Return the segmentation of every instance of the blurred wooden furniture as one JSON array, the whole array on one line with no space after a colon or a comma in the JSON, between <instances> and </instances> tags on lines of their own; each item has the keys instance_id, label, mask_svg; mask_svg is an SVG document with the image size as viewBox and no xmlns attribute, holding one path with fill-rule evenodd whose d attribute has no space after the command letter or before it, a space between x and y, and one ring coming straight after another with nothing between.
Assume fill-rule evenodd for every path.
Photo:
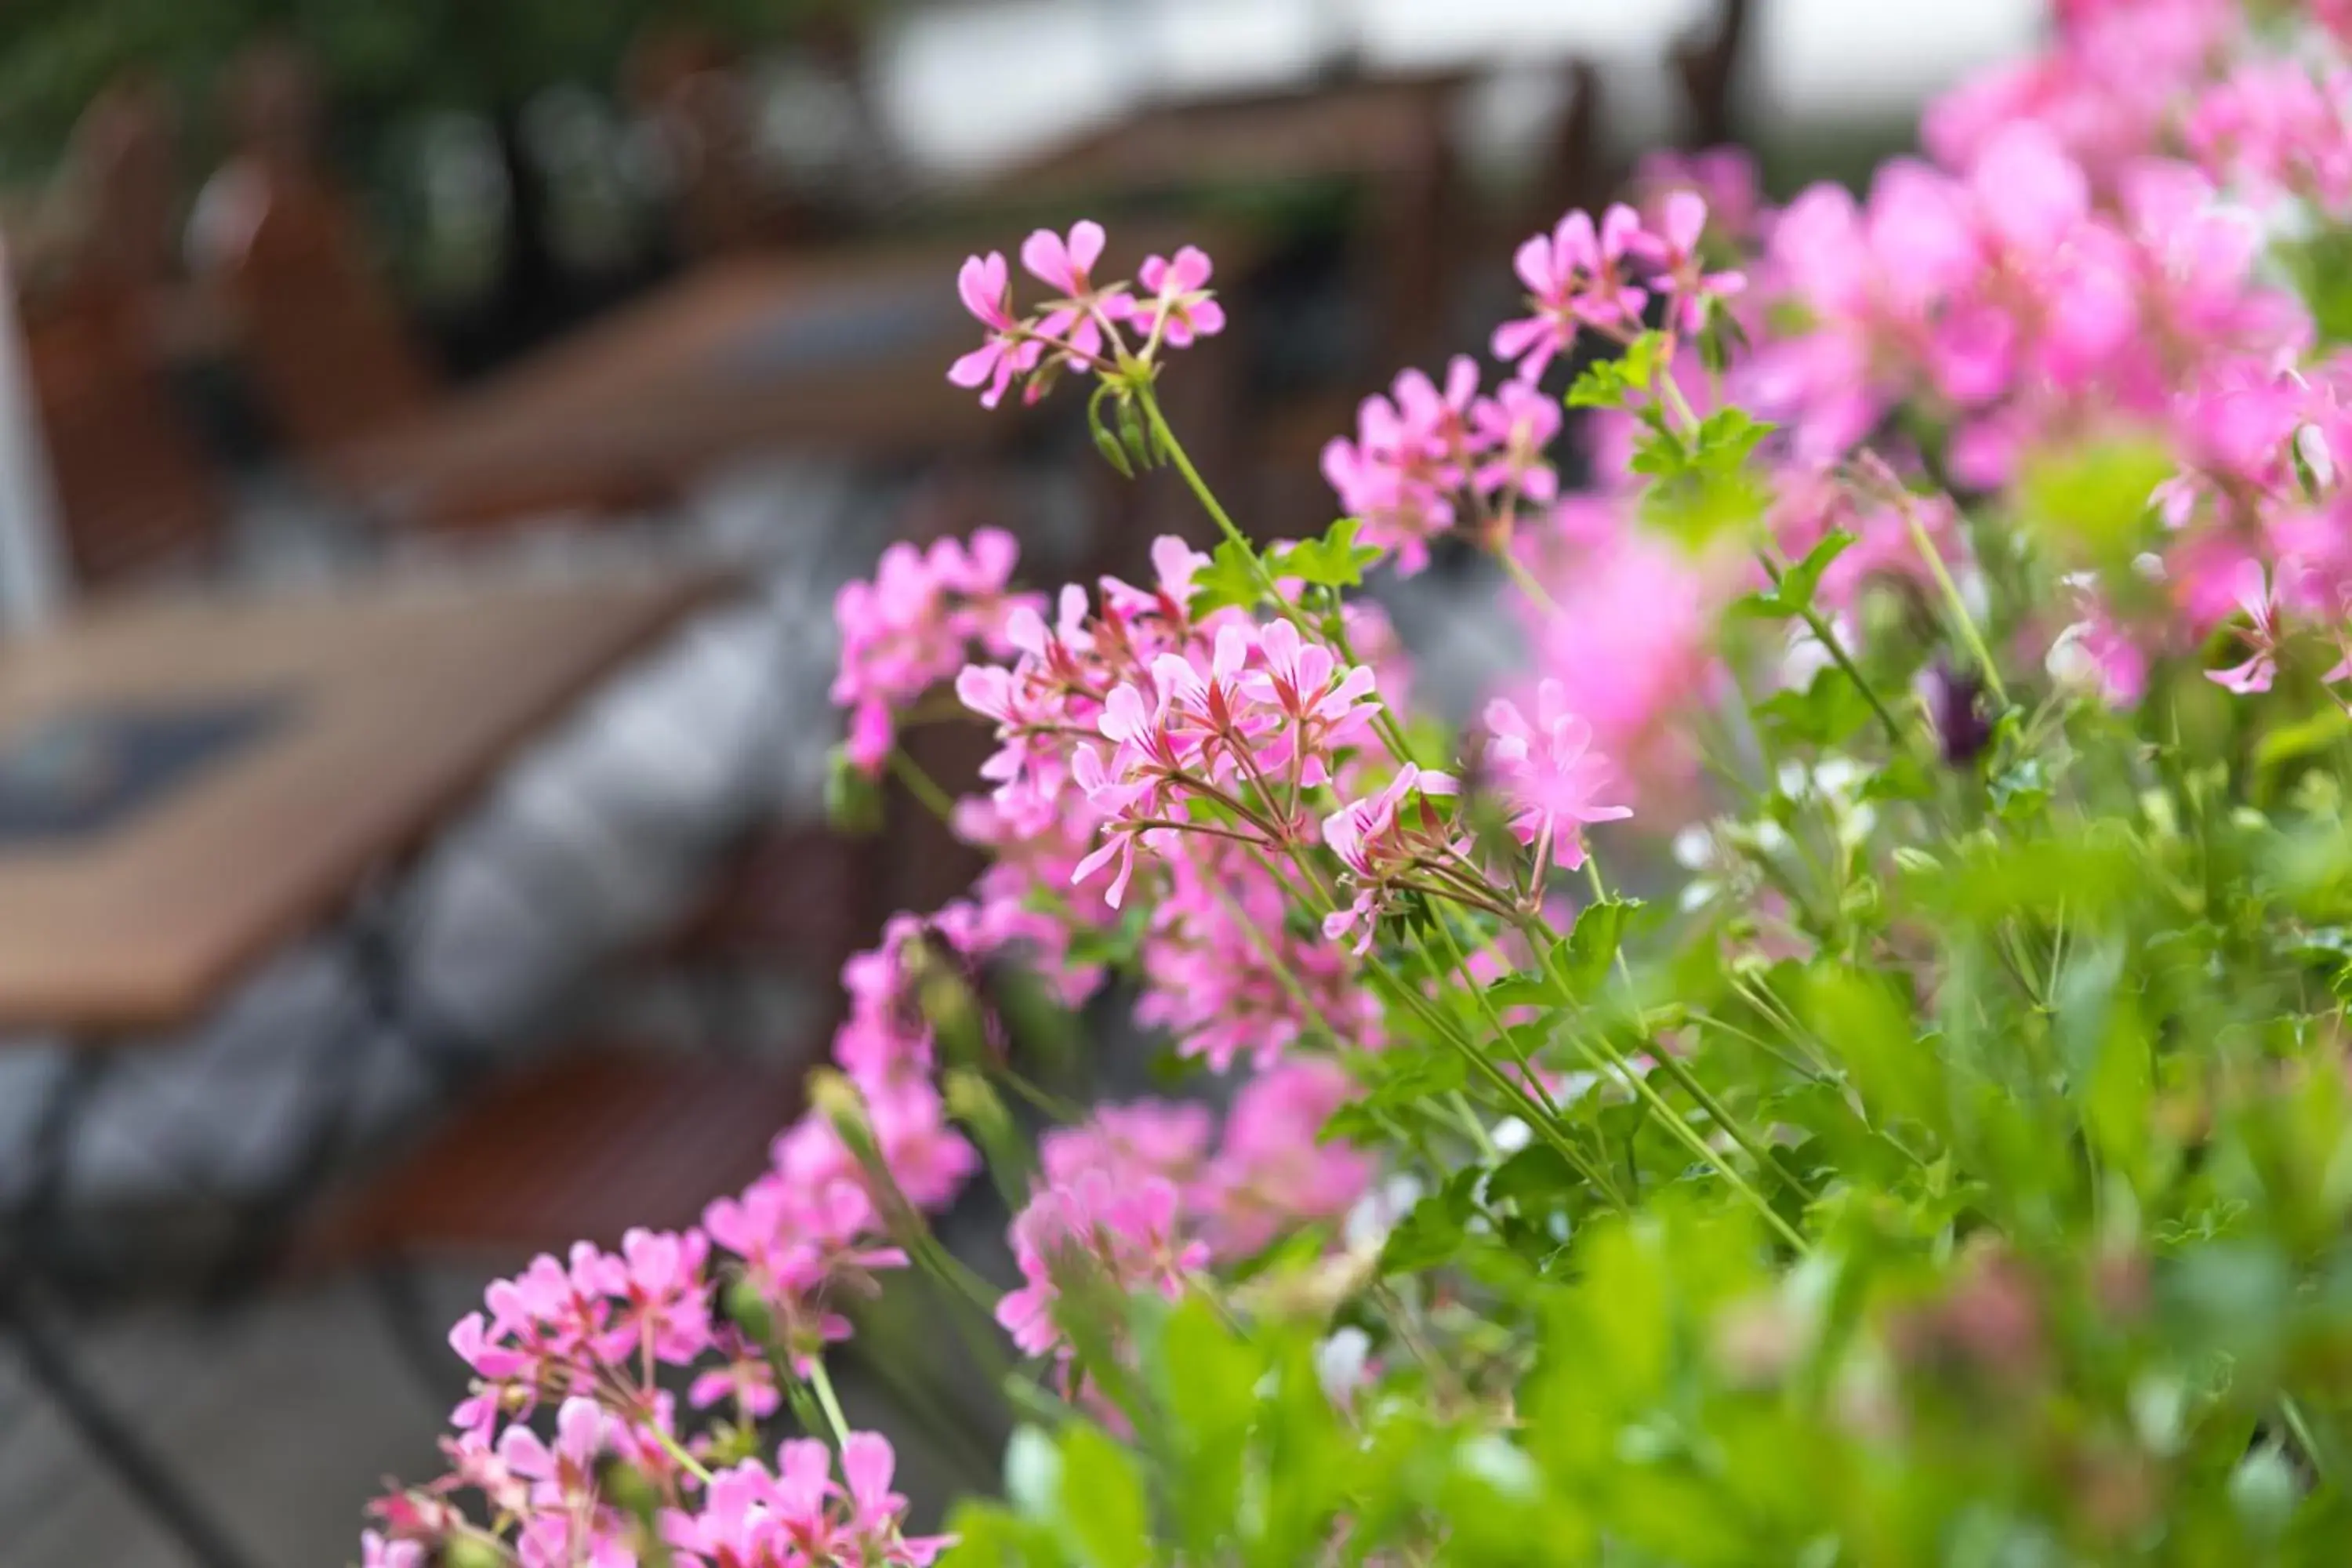
<instances>
[{"instance_id":1,"label":"blurred wooden furniture","mask_svg":"<svg viewBox=\"0 0 2352 1568\"><path fill-rule=\"evenodd\" d=\"M64 1047L62 1070L31 1110L23 1184L0 1217L0 1325L34 1383L194 1563L232 1568L245 1560L220 1523L77 1366L63 1320L52 1321L39 1298L72 1276L64 1197L76 1122L93 1089L123 1054L106 1048L194 1019L271 946L340 915L488 778L498 763L609 670L726 586L709 574L675 574L602 581L482 585L387 584L278 602L152 600L113 606L0 649L0 738L91 708L274 697L287 708L281 724L127 819L79 837L0 844L0 1028L47 1031ZM412 1027L402 954L361 914L347 922L367 1016L325 1057L339 1085L280 1186L250 1207L238 1268L267 1256L332 1155L366 1042L381 1028Z\"/></svg>"},{"instance_id":2,"label":"blurred wooden furniture","mask_svg":"<svg viewBox=\"0 0 2352 1568\"><path fill-rule=\"evenodd\" d=\"M69 846L0 847L0 1027L56 1028L89 1041L188 1023L270 948L335 915L365 879L419 842L473 795L511 752L612 669L724 590L725 580L698 573L608 580L456 585L384 584L279 600L156 600L105 608L0 651L0 736L81 705L282 694L291 711L281 728L112 832Z\"/></svg>"},{"instance_id":3,"label":"blurred wooden furniture","mask_svg":"<svg viewBox=\"0 0 2352 1568\"><path fill-rule=\"evenodd\" d=\"M208 237L198 252L210 291L232 320L236 347L275 427L295 455L316 463L346 444L421 415L437 398L438 380L364 248L357 223L337 189L311 172L254 163L228 166L206 188Z\"/></svg>"},{"instance_id":4,"label":"blurred wooden furniture","mask_svg":"<svg viewBox=\"0 0 2352 1568\"><path fill-rule=\"evenodd\" d=\"M149 297L108 270L90 268L28 303L23 322L27 366L58 503L68 563L82 588L96 591L156 570L198 563L217 544L226 526L226 505L201 444L171 392L158 349Z\"/></svg>"},{"instance_id":5,"label":"blurred wooden furniture","mask_svg":"<svg viewBox=\"0 0 2352 1568\"><path fill-rule=\"evenodd\" d=\"M344 1210L325 1219L303 1257L310 1264L462 1251L505 1253L561 1251L583 1238L611 1247L631 1226L671 1230L698 1222L709 1199L739 1190L768 1165L770 1143L802 1108L801 1065L752 1064L617 1045L582 1045L521 1068L489 1084L407 1153L365 1184Z\"/></svg>"},{"instance_id":6,"label":"blurred wooden furniture","mask_svg":"<svg viewBox=\"0 0 2352 1568\"><path fill-rule=\"evenodd\" d=\"M1677 38L1669 56L1689 114L1686 145L1701 149L1737 142L1738 85L1752 10L1752 0L1717 0L1710 21Z\"/></svg>"},{"instance_id":7,"label":"blurred wooden furniture","mask_svg":"<svg viewBox=\"0 0 2352 1568\"><path fill-rule=\"evenodd\" d=\"M187 198L179 154L181 131L171 95L158 79L134 71L117 78L100 92L78 121L64 165L65 199L74 213L76 264L134 289L162 291L174 287L184 274L181 238Z\"/></svg>"},{"instance_id":8,"label":"blurred wooden furniture","mask_svg":"<svg viewBox=\"0 0 2352 1568\"><path fill-rule=\"evenodd\" d=\"M191 221L188 249L195 274L233 319L241 356L280 435L299 456L316 461L348 442L419 414L436 398L436 378L367 251L363 229L321 153L317 89L308 60L292 46L265 42L246 51L228 73L224 106L236 151L204 186Z\"/></svg>"},{"instance_id":9,"label":"blurred wooden furniture","mask_svg":"<svg viewBox=\"0 0 2352 1568\"><path fill-rule=\"evenodd\" d=\"M738 58L707 30L688 26L659 23L634 44L624 72L628 104L659 148L667 187L672 247L680 258L697 260L785 243L798 237L798 214L761 154L751 89Z\"/></svg>"}]
</instances>

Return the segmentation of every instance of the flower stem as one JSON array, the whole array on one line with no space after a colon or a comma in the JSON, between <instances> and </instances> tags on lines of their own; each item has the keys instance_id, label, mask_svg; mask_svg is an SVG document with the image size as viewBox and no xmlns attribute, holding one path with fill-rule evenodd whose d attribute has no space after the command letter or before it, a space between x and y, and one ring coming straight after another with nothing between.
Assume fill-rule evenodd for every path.
<instances>
[{"instance_id":1,"label":"flower stem","mask_svg":"<svg viewBox=\"0 0 2352 1568\"><path fill-rule=\"evenodd\" d=\"M1916 508L1906 501L1897 503L1912 539L1929 569L1944 598L1957 630L1975 660L1993 695L2005 710L2010 700L1996 665L1967 605L1916 514Z\"/></svg>"},{"instance_id":2,"label":"flower stem","mask_svg":"<svg viewBox=\"0 0 2352 1568\"><path fill-rule=\"evenodd\" d=\"M1835 664L1857 687L1898 751L1908 749L1908 733L1876 693L1845 649L1832 628L1810 604L1799 611L1801 619L1827 651ZM1766 552L1759 552L1759 557L1776 590L1783 582L1783 573Z\"/></svg>"},{"instance_id":3,"label":"flower stem","mask_svg":"<svg viewBox=\"0 0 2352 1568\"><path fill-rule=\"evenodd\" d=\"M901 748L893 746L886 759L890 772L914 796L943 823L952 823L954 802L945 790Z\"/></svg>"},{"instance_id":4,"label":"flower stem","mask_svg":"<svg viewBox=\"0 0 2352 1568\"><path fill-rule=\"evenodd\" d=\"M812 1358L808 1379L838 1443L845 1445L849 1429L827 1373L821 1358Z\"/></svg>"}]
</instances>

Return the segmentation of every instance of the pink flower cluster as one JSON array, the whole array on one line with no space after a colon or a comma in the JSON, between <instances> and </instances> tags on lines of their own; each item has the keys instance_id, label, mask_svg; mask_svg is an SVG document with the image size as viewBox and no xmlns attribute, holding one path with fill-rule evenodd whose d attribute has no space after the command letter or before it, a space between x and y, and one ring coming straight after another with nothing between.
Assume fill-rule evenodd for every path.
<instances>
[{"instance_id":1,"label":"pink flower cluster","mask_svg":"<svg viewBox=\"0 0 2352 1568\"><path fill-rule=\"evenodd\" d=\"M1496 358L1517 363L1519 380L1533 383L1587 331L1621 342L1640 331L1653 294L1672 300L1669 320L1676 331L1696 335L1715 308L1745 291L1747 279L1738 270L1709 270L1700 250L1708 218L1706 199L1694 190L1676 190L1661 198L1656 229L1646 227L1640 213L1623 204L1611 206L1597 224L1587 212L1572 212L1549 234L1525 241L1515 257L1515 268L1528 290L1531 315L1498 327L1490 346Z\"/></svg>"},{"instance_id":2,"label":"pink flower cluster","mask_svg":"<svg viewBox=\"0 0 2352 1568\"><path fill-rule=\"evenodd\" d=\"M2338 66L2318 73L2295 59L2249 61L2201 94L2187 116L2184 130L2189 145L2201 166L2255 197L2295 196L2308 201L2325 216L2340 219L2352 210L2352 69Z\"/></svg>"},{"instance_id":3,"label":"pink flower cluster","mask_svg":"<svg viewBox=\"0 0 2352 1568\"><path fill-rule=\"evenodd\" d=\"M832 701L850 710L847 752L853 762L868 775L879 773L895 738L895 715L932 688L952 678L976 647L1002 656L1011 651L1004 636L1009 616L1030 601L1008 592L1019 550L1012 535L993 529L978 531L969 542L944 537L921 552L900 541L884 550L873 581L851 581L836 595L835 616L842 644L841 662L831 692Z\"/></svg>"},{"instance_id":4,"label":"pink flower cluster","mask_svg":"<svg viewBox=\"0 0 2352 1568\"><path fill-rule=\"evenodd\" d=\"M1325 1121L1353 1091L1346 1074L1328 1059L1298 1058L1273 1068L1247 1082L1236 1095L1218 1146L1211 1148L1211 1116L1200 1106L1151 1101L1101 1108L1085 1123L1046 1134L1040 1148L1045 1184L1013 1224L1013 1237L1024 1285L1001 1301L998 1318L1024 1352L1069 1356L1070 1349L1054 1313L1066 1288L1081 1273L1125 1290L1151 1289L1175 1299L1187 1275L1217 1259L1246 1258L1298 1225L1339 1220L1370 1187L1372 1162L1358 1150L1318 1141Z\"/></svg>"},{"instance_id":5,"label":"pink flower cluster","mask_svg":"<svg viewBox=\"0 0 2352 1568\"><path fill-rule=\"evenodd\" d=\"M1233 842L1203 837L1168 859L1168 881L1150 915L1150 936L1138 955L1146 987L1134 1014L1139 1023L1168 1032L1183 1056L1199 1058L1221 1073L1244 1058L1264 1072L1306 1038L1348 1049L1377 1048L1382 1041L1381 1010L1342 952L1291 931L1284 889Z\"/></svg>"},{"instance_id":6,"label":"pink flower cluster","mask_svg":"<svg viewBox=\"0 0 2352 1568\"><path fill-rule=\"evenodd\" d=\"M2244 23L2239 0L2066 0L2056 6L2059 26L2053 47L2033 58L1984 71L1931 105L1923 121L1923 143L1938 163L1950 169L1969 167L1988 142L2012 126L2033 125L2049 133L2104 188L2122 171L2160 144L2185 100L2242 33Z\"/></svg>"},{"instance_id":7,"label":"pink flower cluster","mask_svg":"<svg viewBox=\"0 0 2352 1568\"><path fill-rule=\"evenodd\" d=\"M698 1511L671 1510L662 1520L664 1541L683 1568L793 1568L834 1563L866 1568L923 1568L953 1542L944 1537L908 1537L902 1531L908 1500L892 1490L896 1454L879 1434L852 1431L844 1437L839 1457L842 1480L833 1479L833 1451L821 1440L793 1440L782 1444L775 1471L752 1460L713 1474Z\"/></svg>"},{"instance_id":8,"label":"pink flower cluster","mask_svg":"<svg viewBox=\"0 0 2352 1568\"><path fill-rule=\"evenodd\" d=\"M2257 237L2245 216L2217 205L2193 169L2148 162L2125 170L2119 207L2097 206L2084 172L2043 129L2022 123L1991 137L1960 176L1905 161L1883 168L1864 207L1836 186L1805 193L1775 223L1769 258L1770 291L1811 319L1813 328L1762 348L1747 386L1757 405L1790 426L1801 459L1825 464L1865 439L1900 403L1947 411L1952 426L1946 462L1960 483L1987 489L2009 481L2029 440L2063 438L2126 413L2163 419L2174 393L2223 360L2275 358L2300 346L2304 325L2291 301L2253 284Z\"/></svg>"},{"instance_id":9,"label":"pink flower cluster","mask_svg":"<svg viewBox=\"0 0 2352 1568\"><path fill-rule=\"evenodd\" d=\"M1378 1012L1345 956L1286 929L1286 894L1269 864L1315 837L1305 803L1379 753L1371 731L1380 678L1281 619L1261 626L1234 608L1193 616L1194 579L1208 559L1171 537L1154 545L1155 582L1147 589L1106 578L1095 608L1077 586L1064 588L1054 621L1022 611L1007 628L1018 655L1010 665L970 665L956 683L966 706L993 722L1000 749L981 770L992 794L962 819L1000 855L983 908L1058 901L1102 889L1092 919L1107 924L1150 866L1151 911L1138 945L1139 1021L1169 1031L1181 1052L1223 1070L1243 1058L1265 1067L1309 1037L1359 1049L1379 1043ZM1360 608L1347 617L1351 635L1370 647L1387 638ZM1190 820L1193 805L1238 812L1228 826Z\"/></svg>"},{"instance_id":10,"label":"pink flower cluster","mask_svg":"<svg viewBox=\"0 0 2352 1568\"><path fill-rule=\"evenodd\" d=\"M1088 220L1076 223L1066 237L1044 228L1032 233L1020 250L1023 269L1055 291L1035 314L1019 315L1013 308L1010 271L1002 252L967 258L957 282L965 308L988 330L987 342L957 361L948 374L956 385L981 390L982 405L993 409L1016 382L1032 403L1042 396L1063 369L1090 374L1131 353L1148 363L1162 345L1181 348L1223 330L1225 316L1208 284L1214 269L1209 257L1196 247L1184 247L1171 258L1150 256L1139 269L1138 281L1097 281L1093 276L1108 242L1102 226ZM1130 351L1126 333L1140 336L1141 343Z\"/></svg>"},{"instance_id":11,"label":"pink flower cluster","mask_svg":"<svg viewBox=\"0 0 2352 1568\"><path fill-rule=\"evenodd\" d=\"M1346 512L1361 520L1360 542L1394 552L1400 571L1410 575L1426 565L1428 539L1454 528L1463 514L1509 516L1519 501L1548 503L1559 494L1558 479L1545 454L1563 424L1558 402L1518 382L1507 383L1491 396L1479 395L1477 364L1465 355L1452 360L1442 389L1418 370L1399 374L1389 396L1372 395L1360 405L1356 439L1335 438L1323 449L1322 469Z\"/></svg>"},{"instance_id":12,"label":"pink flower cluster","mask_svg":"<svg viewBox=\"0 0 2352 1568\"><path fill-rule=\"evenodd\" d=\"M936 1209L952 1199L978 1168L977 1153L950 1125L932 1075L933 1041L916 993L928 963L971 963L1023 934L997 928L977 906L955 904L929 921L895 920L878 950L851 959L844 974L853 1006L835 1040L835 1058L857 1090L862 1155L824 1109L814 1109L774 1140L773 1166L739 1194L712 1201L700 1226L677 1234L631 1231L616 1254L578 1243L564 1261L542 1255L515 1278L492 1282L483 1305L453 1328L449 1343L475 1375L474 1390L454 1413L446 1477L380 1504L379 1556L471 1530L451 1499L471 1490L514 1528L514 1550L527 1565L630 1562L630 1520L599 1491L598 1461L619 1457L665 1491L671 1545L690 1558L723 1540L792 1541L771 1556L711 1557L710 1568L725 1563L908 1563L926 1562L937 1543L902 1542L887 1502L888 1446L872 1437L844 1455L846 1490L826 1480L824 1445L787 1454L783 1480L751 1467L704 1482L682 1456L692 1451L673 1397L656 1381L661 1367L698 1368L688 1394L693 1406L730 1405L736 1421L755 1421L779 1408L776 1362L802 1376L850 1327L831 1304L845 1291L871 1289L873 1274L908 1262L890 1235L896 1208ZM760 1344L717 1310L718 1291L731 1279L748 1287L766 1319ZM557 1408L557 1441L551 1447L528 1423L542 1406ZM798 1475L790 1496L773 1489Z\"/></svg>"}]
</instances>

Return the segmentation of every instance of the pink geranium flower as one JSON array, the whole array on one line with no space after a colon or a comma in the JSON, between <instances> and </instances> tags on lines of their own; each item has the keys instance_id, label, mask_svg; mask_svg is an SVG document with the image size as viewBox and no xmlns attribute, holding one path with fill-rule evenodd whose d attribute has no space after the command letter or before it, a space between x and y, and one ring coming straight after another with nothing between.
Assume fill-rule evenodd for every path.
<instances>
[{"instance_id":1,"label":"pink geranium flower","mask_svg":"<svg viewBox=\"0 0 2352 1568\"><path fill-rule=\"evenodd\" d=\"M982 388L982 403L994 409L1013 380L1036 369L1045 346L1029 334L1028 324L1012 315L1008 268L1003 254L992 251L985 257L967 258L958 279L959 292L966 307L990 331L984 345L957 359L948 375L954 384L968 388Z\"/></svg>"},{"instance_id":2,"label":"pink geranium flower","mask_svg":"<svg viewBox=\"0 0 2352 1568\"><path fill-rule=\"evenodd\" d=\"M1631 817L1631 807L1599 803L1615 771L1607 759L1591 748L1592 731L1585 721L1568 710L1561 683L1549 679L1538 686L1536 719L1532 723L1516 704L1499 698L1488 704L1485 716L1491 738L1486 755L1488 766L1503 795L1515 809L1510 828L1522 844L1537 847L1539 860L1549 856L1572 870L1583 864L1582 827L1591 824Z\"/></svg>"},{"instance_id":3,"label":"pink geranium flower","mask_svg":"<svg viewBox=\"0 0 2352 1568\"><path fill-rule=\"evenodd\" d=\"M1189 347L1199 338L1220 333L1225 325L1225 311L1206 286L1213 271L1211 258L1197 247L1186 246L1178 250L1172 261L1154 254L1147 258L1139 272L1139 280L1149 298L1137 303L1142 327L1173 347Z\"/></svg>"}]
</instances>

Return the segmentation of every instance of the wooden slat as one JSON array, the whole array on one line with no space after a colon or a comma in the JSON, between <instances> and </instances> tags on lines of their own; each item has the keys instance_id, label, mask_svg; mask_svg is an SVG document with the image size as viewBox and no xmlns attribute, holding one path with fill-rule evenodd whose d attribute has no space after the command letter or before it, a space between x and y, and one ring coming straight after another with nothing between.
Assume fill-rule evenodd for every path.
<instances>
[{"instance_id":1,"label":"wooden slat","mask_svg":"<svg viewBox=\"0 0 2352 1568\"><path fill-rule=\"evenodd\" d=\"M669 1230L697 1222L709 1199L739 1190L768 1165L770 1143L798 1112L802 1102L798 1070L587 1045L572 1048L497 1083L366 1186L351 1206L327 1221L307 1253L314 1258L476 1248L504 1251L560 1250L577 1238L612 1246L630 1226Z\"/></svg>"},{"instance_id":2,"label":"wooden slat","mask_svg":"<svg viewBox=\"0 0 2352 1568\"><path fill-rule=\"evenodd\" d=\"M336 911L367 876L420 842L517 748L616 666L725 587L710 574L665 574L603 581L504 585L387 584L276 600L169 600L121 605L0 651L0 736L80 705L284 693L293 707L282 727L107 835L59 845L0 847L0 1026L51 1027L89 1033L168 1027L193 1020L260 955Z\"/></svg>"}]
</instances>

